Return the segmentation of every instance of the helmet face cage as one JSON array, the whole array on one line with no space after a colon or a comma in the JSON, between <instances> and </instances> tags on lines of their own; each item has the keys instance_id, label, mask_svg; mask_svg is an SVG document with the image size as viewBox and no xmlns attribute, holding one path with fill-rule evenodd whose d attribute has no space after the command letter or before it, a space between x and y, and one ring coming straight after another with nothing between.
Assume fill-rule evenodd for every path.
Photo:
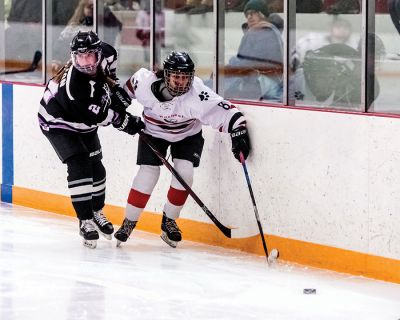
<instances>
[{"instance_id":1,"label":"helmet face cage","mask_svg":"<svg viewBox=\"0 0 400 320\"><path fill-rule=\"evenodd\" d=\"M182 95L189 91L192 85L195 71L193 62L187 53L183 52L176 52L174 51L169 54L165 60L163 65L164 69L164 79L166 86L168 90L171 95L176 96ZM177 77L181 79L173 79Z\"/></svg>"},{"instance_id":2,"label":"helmet face cage","mask_svg":"<svg viewBox=\"0 0 400 320\"><path fill-rule=\"evenodd\" d=\"M189 91L192 85L194 77L194 71L190 71L188 72L171 70L165 69L164 72L164 80L167 88L171 95L175 96L179 96L184 94ZM176 82L172 83L174 81L171 79L175 76L179 76L182 77L188 81L185 84L181 85L177 85Z\"/></svg>"},{"instance_id":3,"label":"helmet face cage","mask_svg":"<svg viewBox=\"0 0 400 320\"><path fill-rule=\"evenodd\" d=\"M101 42L98 37L93 31L85 32L79 32L73 39L71 43L71 59L73 64L75 68L84 73L91 74L95 73L100 62L102 57L101 46ZM96 57L95 62L91 64L83 66L79 65L76 57L80 54L90 54L94 53Z\"/></svg>"}]
</instances>

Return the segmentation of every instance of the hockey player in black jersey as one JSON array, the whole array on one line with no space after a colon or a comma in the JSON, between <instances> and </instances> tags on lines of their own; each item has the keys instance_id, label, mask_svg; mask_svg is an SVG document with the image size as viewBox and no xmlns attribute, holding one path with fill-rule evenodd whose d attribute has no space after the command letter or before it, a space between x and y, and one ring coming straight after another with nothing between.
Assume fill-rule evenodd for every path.
<instances>
[{"instance_id":1,"label":"hockey player in black jersey","mask_svg":"<svg viewBox=\"0 0 400 320\"><path fill-rule=\"evenodd\" d=\"M204 85L201 79L195 76L194 63L186 52L171 52L164 62L163 69L156 73L142 68L135 73L126 83L124 87L131 98L135 98L144 108L143 115L146 126L144 133L149 141L156 146L163 156L170 150L175 169L190 187L193 182L194 168L199 166L204 142L202 135L202 125L208 125L222 132L229 133L232 140L232 149L234 156L238 159L241 152L246 159L250 150L250 141L246 126L246 121L242 113L233 105ZM126 241L135 227L141 213L145 207L158 180L162 162L140 136L139 141L137 164L141 166L134 179L129 195L125 212L125 218L121 227L114 235L118 241L117 245ZM176 247L178 242L182 239L181 232L176 222L188 196L188 191L173 176L167 196L167 200L164 206L161 227L161 238L172 247Z\"/></svg>"},{"instance_id":2,"label":"hockey player in black jersey","mask_svg":"<svg viewBox=\"0 0 400 320\"><path fill-rule=\"evenodd\" d=\"M51 143L61 161L66 164L68 173L67 180L73 207L79 220L80 233L84 240L84 245L95 249L99 236L98 231L110 240L114 230L112 225L102 212L105 200L106 172L102 162L102 152L97 130L99 126L106 126L111 124L117 129L133 135L144 128L144 124L140 118L131 115L125 110L130 100L124 90L116 85L111 87L110 83L115 84L116 76L115 72L117 54L113 47L100 41L96 33L90 32L78 32L71 42L71 59L47 85L40 103L40 109L38 114L40 127L43 133Z\"/></svg>"}]
</instances>

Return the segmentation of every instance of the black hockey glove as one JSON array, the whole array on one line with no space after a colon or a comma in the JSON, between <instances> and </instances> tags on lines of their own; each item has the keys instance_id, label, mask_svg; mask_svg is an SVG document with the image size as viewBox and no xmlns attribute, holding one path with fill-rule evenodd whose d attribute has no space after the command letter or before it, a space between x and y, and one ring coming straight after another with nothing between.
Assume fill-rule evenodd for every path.
<instances>
[{"instance_id":1,"label":"black hockey glove","mask_svg":"<svg viewBox=\"0 0 400 320\"><path fill-rule=\"evenodd\" d=\"M144 123L141 119L140 117L134 116L129 113L124 113L126 114L122 114L118 121L112 125L118 130L123 131L131 135L134 135L145 128L145 124Z\"/></svg>"},{"instance_id":2,"label":"black hockey glove","mask_svg":"<svg viewBox=\"0 0 400 320\"><path fill-rule=\"evenodd\" d=\"M130 105L132 101L132 100L128 94L124 89L117 85L111 89L112 95L111 99L114 109L120 112L127 109Z\"/></svg>"},{"instance_id":3,"label":"black hockey glove","mask_svg":"<svg viewBox=\"0 0 400 320\"><path fill-rule=\"evenodd\" d=\"M240 161L240 152L242 152L245 160L248 156L251 148L250 145L250 141L248 133L246 127L242 126L241 126L235 129L230 133L232 141L232 151L234 155L235 158L239 161Z\"/></svg>"}]
</instances>

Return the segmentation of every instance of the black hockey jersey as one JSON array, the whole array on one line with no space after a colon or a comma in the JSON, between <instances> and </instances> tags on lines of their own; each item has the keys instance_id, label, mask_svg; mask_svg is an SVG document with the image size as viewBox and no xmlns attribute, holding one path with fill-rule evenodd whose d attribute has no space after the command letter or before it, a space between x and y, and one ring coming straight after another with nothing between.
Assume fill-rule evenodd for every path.
<instances>
[{"instance_id":1,"label":"black hockey jersey","mask_svg":"<svg viewBox=\"0 0 400 320\"><path fill-rule=\"evenodd\" d=\"M79 72L72 64L64 70L61 80L58 83L53 79L48 82L42 98L40 102L41 106L38 114L40 127L45 131L54 130L66 130L84 133L96 130L98 126L106 126L114 122L118 119L119 115L111 106L111 91L104 75L100 72L95 76L91 76L87 74Z\"/></svg>"}]
</instances>

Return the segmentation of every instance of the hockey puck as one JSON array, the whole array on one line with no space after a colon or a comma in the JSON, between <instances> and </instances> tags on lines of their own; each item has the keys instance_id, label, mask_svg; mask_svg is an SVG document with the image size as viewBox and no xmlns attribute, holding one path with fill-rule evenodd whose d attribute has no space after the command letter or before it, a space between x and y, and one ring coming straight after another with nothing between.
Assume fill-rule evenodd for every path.
<instances>
[{"instance_id":1,"label":"hockey puck","mask_svg":"<svg viewBox=\"0 0 400 320\"><path fill-rule=\"evenodd\" d=\"M316 289L314 288L307 288L303 289L303 294L316 294Z\"/></svg>"}]
</instances>

